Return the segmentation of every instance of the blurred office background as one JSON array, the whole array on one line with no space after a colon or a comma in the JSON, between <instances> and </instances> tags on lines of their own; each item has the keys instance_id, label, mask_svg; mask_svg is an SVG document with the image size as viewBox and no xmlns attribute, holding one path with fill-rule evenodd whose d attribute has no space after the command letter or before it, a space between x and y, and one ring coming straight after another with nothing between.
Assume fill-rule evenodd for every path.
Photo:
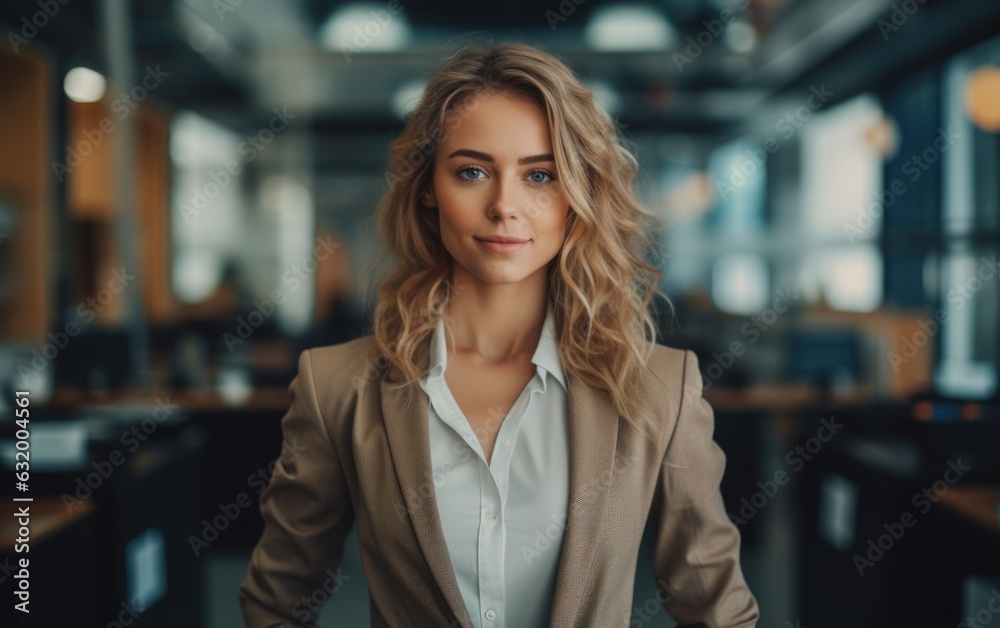
<instances>
[{"instance_id":1,"label":"blurred office background","mask_svg":"<svg viewBox=\"0 0 1000 628\"><path fill-rule=\"evenodd\" d=\"M362 292L377 248L369 218L384 188L387 149L433 68L459 43L520 39L559 54L589 84L637 150L643 201L665 219L664 287L677 309L677 319L662 318L661 343L696 350L728 465L722 488L728 511L742 532L743 569L762 609L760 626L1000 626L1000 416L997 379L1000 341L1000 3L990 0L665 0L629 3L582 0L488 3L398 1L368 4L322 0L17 0L0 4L0 420L5 502L19 495L15 482L15 391L30 390L31 610L32 626L242 626L235 590L263 526L256 503L281 448L280 426L299 350L361 336L373 302ZM368 626L368 597L354 536L336 582L317 591L323 626ZM632 626L674 626L659 604L646 541L636 577ZM14 610L18 525L5 514L0 525L4 626L30 625Z\"/></svg>"}]
</instances>

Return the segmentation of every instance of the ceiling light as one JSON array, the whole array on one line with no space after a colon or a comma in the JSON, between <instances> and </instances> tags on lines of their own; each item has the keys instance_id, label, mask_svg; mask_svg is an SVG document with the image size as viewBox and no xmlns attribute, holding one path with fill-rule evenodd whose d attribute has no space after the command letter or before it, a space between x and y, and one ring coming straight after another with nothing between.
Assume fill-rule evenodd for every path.
<instances>
[{"instance_id":1,"label":"ceiling light","mask_svg":"<svg viewBox=\"0 0 1000 628\"><path fill-rule=\"evenodd\" d=\"M743 53L748 52L756 46L757 40L757 35L755 30L748 22L742 21L736 21L727 26L724 35L726 44L732 51Z\"/></svg>"},{"instance_id":2,"label":"ceiling light","mask_svg":"<svg viewBox=\"0 0 1000 628\"><path fill-rule=\"evenodd\" d=\"M106 88L106 80L100 73L85 67L75 67L66 74L64 81L64 90L68 98L73 101L86 103L99 101L104 95Z\"/></svg>"},{"instance_id":3,"label":"ceiling light","mask_svg":"<svg viewBox=\"0 0 1000 628\"><path fill-rule=\"evenodd\" d=\"M426 82L422 80L418 80L405 84L395 91L392 97L392 108L394 113L400 118L405 118L419 102L423 96L426 86Z\"/></svg>"},{"instance_id":4,"label":"ceiling light","mask_svg":"<svg viewBox=\"0 0 1000 628\"><path fill-rule=\"evenodd\" d=\"M674 29L661 12L644 5L619 4L613 6L599 7L594 10L585 30L585 36L588 44L596 50L613 51L665 50L677 39Z\"/></svg>"},{"instance_id":5,"label":"ceiling light","mask_svg":"<svg viewBox=\"0 0 1000 628\"><path fill-rule=\"evenodd\" d=\"M321 45L325 48L349 54L398 50L406 46L410 39L410 29L401 10L394 12L384 4L359 3L347 5L334 11L323 25L319 36Z\"/></svg>"}]
</instances>

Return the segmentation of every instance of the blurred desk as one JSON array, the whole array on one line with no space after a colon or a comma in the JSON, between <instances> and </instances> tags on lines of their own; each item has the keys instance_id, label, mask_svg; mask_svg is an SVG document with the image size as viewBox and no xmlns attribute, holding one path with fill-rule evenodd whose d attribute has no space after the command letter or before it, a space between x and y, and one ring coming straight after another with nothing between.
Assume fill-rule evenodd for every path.
<instances>
[{"instance_id":1,"label":"blurred desk","mask_svg":"<svg viewBox=\"0 0 1000 628\"><path fill-rule=\"evenodd\" d=\"M8 515L0 524L0 564L10 587L5 587L9 596L0 613L0 625L16 628L31 626L70 626L89 625L87 620L95 616L95 560L98 556L95 544L96 527L94 513L96 509L90 501L82 501L71 513L59 496L35 496L33 502L11 502L10 513L24 506L29 507L30 552L20 554L14 550L19 527L17 518ZM21 568L20 560L26 560L30 615L14 610L14 604L21 601L12 594L17 587L14 576Z\"/></svg>"},{"instance_id":2,"label":"blurred desk","mask_svg":"<svg viewBox=\"0 0 1000 628\"><path fill-rule=\"evenodd\" d=\"M255 503L242 514L212 546L213 550L229 548L244 551L252 548L264 528L256 503L260 490L269 479L274 460L281 454L283 438L280 422L292 403L286 387L254 387L249 398L242 405L229 405L214 389L154 389L146 391L125 389L107 394L95 394L81 389L59 388L44 409L55 414L85 412L89 414L108 416L126 411L128 406L155 405L157 399L179 405L206 436L206 447L204 455L205 472L200 487L203 493L198 502L198 521L219 515L219 504L230 504L241 492L249 492ZM146 413L140 410L130 422L135 423Z\"/></svg>"},{"instance_id":3,"label":"blurred desk","mask_svg":"<svg viewBox=\"0 0 1000 628\"><path fill-rule=\"evenodd\" d=\"M788 449L800 429L800 408L828 400L829 396L820 388L805 384L789 386L756 386L744 388L728 388L710 387L704 391L705 398L714 410L715 418L713 438L726 454L726 466L720 487L727 513L749 512L748 501L760 492L759 479L773 476L775 469L766 467L764 460L767 443L777 436L779 449ZM762 537L764 517L754 517L755 511L738 519L743 547L750 548L756 547ZM833 403L856 403L860 397L855 395L848 398L839 396Z\"/></svg>"},{"instance_id":4,"label":"blurred desk","mask_svg":"<svg viewBox=\"0 0 1000 628\"><path fill-rule=\"evenodd\" d=\"M255 387L246 401L238 405L232 405L223 400L214 389L156 389L152 390L124 389L104 394L98 394L81 389L59 388L45 406L45 410L71 410L83 406L102 405L119 403L153 402L157 399L168 399L190 410L237 410L244 408L259 410L288 410L291 400L286 387Z\"/></svg>"},{"instance_id":5,"label":"blurred desk","mask_svg":"<svg viewBox=\"0 0 1000 628\"><path fill-rule=\"evenodd\" d=\"M1000 536L1000 512L998 508L1000 504L1000 487L993 486L985 487L954 487L940 497L940 504L971 520L984 526L994 534Z\"/></svg>"},{"instance_id":6,"label":"blurred desk","mask_svg":"<svg viewBox=\"0 0 1000 628\"><path fill-rule=\"evenodd\" d=\"M853 407L874 400L874 388L856 388L846 395L832 396L821 389L807 384L797 385L771 385L742 388L709 388L704 390L704 396L715 412L717 417L727 414L754 413L763 413L782 447L789 447L798 435L801 412L805 408L821 405L825 408ZM752 472L760 473L759 469Z\"/></svg>"},{"instance_id":7,"label":"blurred desk","mask_svg":"<svg viewBox=\"0 0 1000 628\"><path fill-rule=\"evenodd\" d=\"M969 582L978 579L993 581L1000 579L1000 525L996 509L1000 501L1000 484L983 485L955 486L942 495L928 515L930 538L928 557L931 577L923 594L924 598L930 600L928 616L934 620L933 625L959 625L962 620L979 609L967 605L964 593Z\"/></svg>"},{"instance_id":8,"label":"blurred desk","mask_svg":"<svg viewBox=\"0 0 1000 628\"><path fill-rule=\"evenodd\" d=\"M70 512L57 495L52 497L35 497L33 502L12 502L14 511L23 506L30 506L30 544L33 549L48 538L71 526L75 522L89 517L93 508L90 501L81 501L78 507L74 506L74 511ZM0 554L14 553L19 525L15 517L11 517L0 524Z\"/></svg>"},{"instance_id":9,"label":"blurred desk","mask_svg":"<svg viewBox=\"0 0 1000 628\"><path fill-rule=\"evenodd\" d=\"M817 387L808 385L765 385L738 389L730 388L709 388L704 391L705 398L715 409L740 411L747 410L763 410L778 413L795 411L803 406L821 403L836 405L855 405L874 399L874 391L867 389L856 389L845 395L832 396Z\"/></svg>"}]
</instances>

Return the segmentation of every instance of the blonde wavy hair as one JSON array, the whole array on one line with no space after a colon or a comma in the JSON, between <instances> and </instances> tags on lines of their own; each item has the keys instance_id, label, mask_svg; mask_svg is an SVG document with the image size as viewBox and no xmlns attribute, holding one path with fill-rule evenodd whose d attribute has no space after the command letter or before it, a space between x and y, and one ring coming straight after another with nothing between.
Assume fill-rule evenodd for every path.
<instances>
[{"instance_id":1,"label":"blonde wavy hair","mask_svg":"<svg viewBox=\"0 0 1000 628\"><path fill-rule=\"evenodd\" d=\"M390 159L386 177L389 187L372 217L382 241L397 263L379 285L379 299L372 316L373 352L371 359L385 367L398 366L406 387L424 376L429 352L429 337L453 296L449 273L453 261L441 240L438 211L423 206L419 199L432 182L437 145L461 115L475 107L479 97L494 93L529 99L547 114L557 168L569 206L563 247L548 268L548 287L554 304L560 358L564 369L596 388L606 391L623 419L645 434L637 419L645 413L637 388L656 339L656 324L648 309L655 294L660 293L672 310L672 304L660 289L659 248L643 231L658 219L639 202L632 187L639 163L624 145L616 122L595 101L592 93L558 58L524 43L507 42L496 45L467 45L454 52L431 77L422 98L410 114L401 134L390 144Z\"/></svg>"}]
</instances>

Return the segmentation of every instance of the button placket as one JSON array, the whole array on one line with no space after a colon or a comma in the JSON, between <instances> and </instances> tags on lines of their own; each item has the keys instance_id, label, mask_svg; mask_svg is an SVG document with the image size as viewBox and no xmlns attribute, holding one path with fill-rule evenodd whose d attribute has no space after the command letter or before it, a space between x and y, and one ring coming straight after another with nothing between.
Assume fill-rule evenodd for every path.
<instances>
[{"instance_id":1,"label":"button placket","mask_svg":"<svg viewBox=\"0 0 1000 628\"><path fill-rule=\"evenodd\" d=\"M510 466L513 455L512 445L520 430L535 393L540 391L539 384L539 375L536 371L535 377L529 383L511 409L507 419L501 426L498 439L506 448L494 450L493 459L496 466L491 465L491 471L501 497L501 504L506 505L510 471Z\"/></svg>"},{"instance_id":2,"label":"button placket","mask_svg":"<svg viewBox=\"0 0 1000 628\"><path fill-rule=\"evenodd\" d=\"M556 495L565 492L566 478L559 477L559 487L539 486L557 464L560 474L564 473L565 426L558 432L549 417L564 411L565 384L560 376L557 382L546 382L550 367L559 367L554 344L550 303L543 340L532 359L536 366L535 378L504 417L495 438L492 459L487 461L482 443L448 387L440 368L431 380L429 395L439 419L432 434L434 452L439 462L460 455L465 462L453 490L444 490L435 483L445 527L458 543L448 539L460 584L475 624L482 628L499 628L506 625L530 625L541 621L545 598L550 596L554 574L541 586L535 586L520 554L526 539L527 531L553 524L549 519L540 523L538 512L549 508L549 501L559 501ZM434 358L445 364L442 336L440 332ZM559 399L549 399L545 392L560 383ZM543 553L546 573L555 568L548 564L556 552ZM525 600L514 599L508 607L507 595L525 596ZM529 417L535 404L544 404ZM545 487L544 498L536 491ZM512 459L516 452L519 457L518 464ZM508 557L508 547L516 548ZM462 516L449 517L452 512Z\"/></svg>"},{"instance_id":3,"label":"button placket","mask_svg":"<svg viewBox=\"0 0 1000 628\"><path fill-rule=\"evenodd\" d=\"M502 609L503 573L496 573L496 561L502 561L502 526L498 488L492 472L483 465L479 465L480 490L482 510L479 528L479 577L480 609L486 609L482 615L491 621L499 616L497 609Z\"/></svg>"}]
</instances>

